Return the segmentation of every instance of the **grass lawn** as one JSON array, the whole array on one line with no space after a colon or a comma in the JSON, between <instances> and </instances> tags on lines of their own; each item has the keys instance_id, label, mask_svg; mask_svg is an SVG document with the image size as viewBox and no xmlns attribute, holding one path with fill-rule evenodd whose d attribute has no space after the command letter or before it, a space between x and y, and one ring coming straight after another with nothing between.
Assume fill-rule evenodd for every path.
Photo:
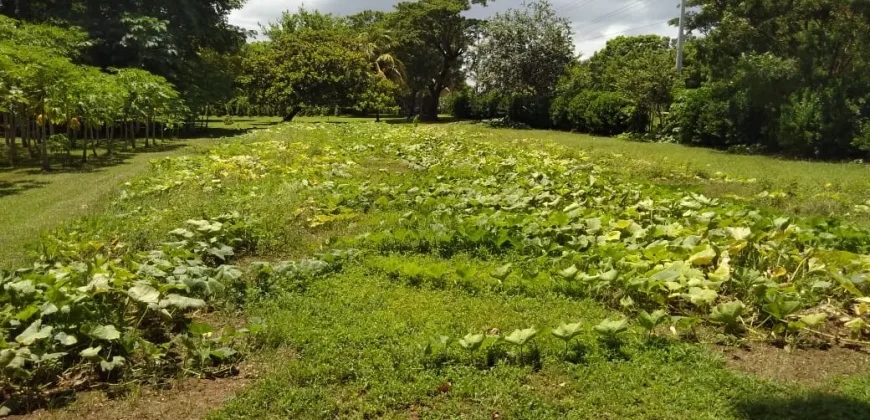
<instances>
[{"instance_id":1,"label":"grass lawn","mask_svg":"<svg viewBox=\"0 0 870 420\"><path fill-rule=\"evenodd\" d=\"M782 293L809 294L810 274L799 276L803 253L762 215L713 203L684 205L683 189L746 197L798 185L789 200L830 190L842 195L867 183L864 165L791 162L769 158L735 156L674 145L633 143L558 132L497 130L466 124L411 127L352 126L363 119L300 119L298 123L261 131L203 154L216 141L201 139L172 143L183 147L130 156L125 163L81 172L46 174L16 170L2 173L0 179L18 186L0 200L14 229L0 230L0 262L21 265L20 249L43 230L57 227L86 233L72 240L127 244L130 251L154 249L187 220L237 212L250 223L246 248L231 262L245 273L224 283L223 300L190 313L189 317L242 326L245 318L260 317L266 324L253 357L263 364L243 391L205 415L210 419L354 418L593 419L865 419L870 411L870 358L864 353L841 348L785 350L769 345L750 327L733 336L714 323L698 328L661 326L650 336L634 321L640 305L662 305L675 313L708 317L713 303L692 300L699 294L665 293L661 299L625 300L645 287L632 281L664 273L665 264L690 262L691 269L668 278L678 291L714 282L714 257L730 277L729 255L712 250L734 249L733 264L772 273L765 251L785 248L799 259L777 263L793 275ZM796 215L824 215L860 204L861 195L831 207L755 197L746 200ZM487 338L477 351L463 349L458 340L472 333L507 334L534 327L538 334L521 346ZM742 247L723 231L710 228L714 216L718 223L758 223L733 233L760 245L751 258L740 258ZM617 320L629 313L630 327L611 336L593 329L603 320ZM62 417L147 418L135 410L95 414L89 409ZM550 333L561 323L581 323L578 335L566 344ZM715 302L733 301L740 286L735 279L713 296ZM148 170L151 157L192 155ZM854 256L844 250L831 256L831 266ZM129 179L128 199L112 193ZM742 298L756 311L765 301L750 302L752 288ZM847 246L861 247L865 238L858 233ZM181 401L202 396L177 389ZM841 294L824 296L842 307ZM813 267L825 270L821 254ZM552 138L566 148L544 144ZM809 191L818 182L833 184ZM273 263L267 272L256 263ZM839 173L839 184L827 179ZM353 257L335 257L345 250Z\"/></svg>"},{"instance_id":2,"label":"grass lawn","mask_svg":"<svg viewBox=\"0 0 870 420\"><path fill-rule=\"evenodd\" d=\"M281 120L274 118L239 118L233 126L226 126L221 119L212 120L205 138L186 139L170 141L148 149L140 147L135 153L119 152L113 159L99 158L83 168L62 168L55 164L55 171L47 173L40 171L38 162L31 162L29 166L14 168L0 166L0 208L2 212L0 227L0 268L22 265L26 259L26 246L35 243L41 233L61 225L67 221L103 211L121 184L149 170L151 160L193 153L213 147L217 138L236 135L254 128L262 128ZM105 154L105 149L97 149L100 155ZM0 162L5 162L5 157L0 154ZM78 154L74 153L76 163Z\"/></svg>"}]
</instances>

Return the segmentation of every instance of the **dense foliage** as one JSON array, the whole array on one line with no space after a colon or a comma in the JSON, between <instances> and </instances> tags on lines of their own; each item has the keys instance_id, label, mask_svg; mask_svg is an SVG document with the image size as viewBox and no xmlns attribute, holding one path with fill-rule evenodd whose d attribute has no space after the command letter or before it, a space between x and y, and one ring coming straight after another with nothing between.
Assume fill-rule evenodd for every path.
<instances>
[{"instance_id":1,"label":"dense foliage","mask_svg":"<svg viewBox=\"0 0 870 420\"><path fill-rule=\"evenodd\" d=\"M8 159L13 167L19 159L18 143L15 138L20 137L23 145L31 155L40 157L43 169L51 169L50 153L66 154L68 163L77 141L82 141L82 161L87 161L89 149L96 155L96 143L102 138L108 154L112 153L115 136L128 141L135 148L138 128L144 125L146 147L150 138L155 138L158 124L163 131L177 127L189 114L174 87L163 78L139 69L116 69L106 72L94 67L73 64L88 41L87 36L76 30L65 30L50 26L25 24L0 16L0 31L7 35L0 43L0 111Z\"/></svg>"},{"instance_id":2,"label":"dense foliage","mask_svg":"<svg viewBox=\"0 0 870 420\"><path fill-rule=\"evenodd\" d=\"M216 61L211 59L214 55L235 53L244 43L246 35L244 31L229 24L227 20L230 11L239 8L245 3L241 0L207 0L189 1L163 0L153 1L123 0L29 0L0 2L0 15L5 15L22 21L63 26L80 27L92 40L82 52L81 62L100 68L140 68L161 76L172 82L183 95L191 108L197 109L214 102L223 100L232 95L232 91L216 89L214 75L224 79L228 70L225 60Z\"/></svg>"},{"instance_id":3,"label":"dense foliage","mask_svg":"<svg viewBox=\"0 0 870 420\"><path fill-rule=\"evenodd\" d=\"M689 28L705 34L697 42L697 63L705 79L701 92L688 91L678 95L674 126L681 141L717 147L740 145L756 146L763 150L826 158L857 156L859 149L867 150L866 140L870 109L867 105L870 92L870 81L867 77L870 34L870 4L864 1L800 1L792 4L770 1L748 3L696 1L692 4L702 7L690 17ZM700 98L705 98L707 104L699 108Z\"/></svg>"}]
</instances>

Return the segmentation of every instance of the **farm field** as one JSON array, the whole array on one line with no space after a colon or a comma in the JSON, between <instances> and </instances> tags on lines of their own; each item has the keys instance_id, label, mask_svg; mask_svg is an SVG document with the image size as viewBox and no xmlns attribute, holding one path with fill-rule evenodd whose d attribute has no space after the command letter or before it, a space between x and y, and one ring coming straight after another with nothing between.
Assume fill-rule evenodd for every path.
<instances>
[{"instance_id":1,"label":"farm field","mask_svg":"<svg viewBox=\"0 0 870 420\"><path fill-rule=\"evenodd\" d=\"M138 155L120 171L96 200L108 202L92 211L72 213L55 235L41 239L39 263L31 270L4 274L2 326L10 344L3 350L9 382L2 391L20 396L10 410L23 411L46 403L43 396L75 382L86 387L106 382L120 389L161 382L167 375L224 376L244 358L267 364L251 383L207 418L565 418L865 418L870 405L870 359L858 349L866 343L870 261L870 233L856 215L863 197L846 199L835 207L789 205L789 200L728 197L777 191L798 182L797 195L829 190L845 196L861 186L863 165L809 164L539 131L495 130L469 124L319 124L308 121L277 126L213 144L197 140L191 150L169 152L148 171ZM34 191L67 190L73 178ZM847 208L840 222L800 216L827 216ZM828 168L809 176L800 165ZM765 172L753 168L753 159L768 166ZM76 404L58 413L76 413ZM824 188L833 175L841 180Z\"/></svg>"}]
</instances>

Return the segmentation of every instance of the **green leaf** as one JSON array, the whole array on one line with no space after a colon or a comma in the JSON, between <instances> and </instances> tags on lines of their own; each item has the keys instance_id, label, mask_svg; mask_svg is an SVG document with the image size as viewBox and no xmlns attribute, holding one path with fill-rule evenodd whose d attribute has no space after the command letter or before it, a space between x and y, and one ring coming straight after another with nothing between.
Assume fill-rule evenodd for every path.
<instances>
[{"instance_id":1,"label":"green leaf","mask_svg":"<svg viewBox=\"0 0 870 420\"><path fill-rule=\"evenodd\" d=\"M817 313L815 314L811 314L800 317L800 321L803 322L807 327L814 328L824 324L827 319L827 315L824 313Z\"/></svg>"},{"instance_id":2,"label":"green leaf","mask_svg":"<svg viewBox=\"0 0 870 420\"><path fill-rule=\"evenodd\" d=\"M712 265L713 261L717 255L714 249L708 246L703 250L693 255L689 258L689 262L693 265L698 266L705 266Z\"/></svg>"},{"instance_id":3,"label":"green leaf","mask_svg":"<svg viewBox=\"0 0 870 420\"><path fill-rule=\"evenodd\" d=\"M115 369L124 365L125 363L125 358L120 356L114 356L110 361L104 360L100 361L100 366L103 372L109 372Z\"/></svg>"},{"instance_id":4,"label":"green leaf","mask_svg":"<svg viewBox=\"0 0 870 420\"><path fill-rule=\"evenodd\" d=\"M36 320L31 324L20 334L16 338L16 342L24 345L29 346L38 341L49 337L53 328L52 326L48 326L42 327L42 320Z\"/></svg>"},{"instance_id":5,"label":"green leaf","mask_svg":"<svg viewBox=\"0 0 870 420\"><path fill-rule=\"evenodd\" d=\"M739 318L743 313L745 309L745 305L740 300L736 301L720 304L713 308L709 319L713 322L723 324L730 326L734 326Z\"/></svg>"},{"instance_id":6,"label":"green leaf","mask_svg":"<svg viewBox=\"0 0 870 420\"><path fill-rule=\"evenodd\" d=\"M777 295L777 297L772 301L762 306L762 310L779 320L782 320L798 311L801 307L801 301L787 300L781 295Z\"/></svg>"},{"instance_id":7,"label":"green leaf","mask_svg":"<svg viewBox=\"0 0 870 420\"><path fill-rule=\"evenodd\" d=\"M704 306L712 304L718 297L718 293L713 290L697 287L690 287L688 293L683 295L689 302L696 306Z\"/></svg>"},{"instance_id":8,"label":"green leaf","mask_svg":"<svg viewBox=\"0 0 870 420\"><path fill-rule=\"evenodd\" d=\"M99 353L102 349L101 345L96 347L92 347L82 350L80 354L82 358L87 359L93 361L99 357Z\"/></svg>"},{"instance_id":9,"label":"green leaf","mask_svg":"<svg viewBox=\"0 0 870 420\"><path fill-rule=\"evenodd\" d=\"M559 339L567 342L570 341L582 332L582 323L578 322L578 323L567 324L563 322L558 328L552 330L551 334Z\"/></svg>"},{"instance_id":10,"label":"green leaf","mask_svg":"<svg viewBox=\"0 0 870 420\"><path fill-rule=\"evenodd\" d=\"M507 342L519 346L525 345L526 343L537 335L537 331L534 327L526 329L521 330L519 329L515 330L509 335L503 338Z\"/></svg>"},{"instance_id":11,"label":"green leaf","mask_svg":"<svg viewBox=\"0 0 870 420\"><path fill-rule=\"evenodd\" d=\"M499 267L491 272L490 276L497 279L501 281L505 280L510 274L514 265L509 263L500 267Z\"/></svg>"},{"instance_id":12,"label":"green leaf","mask_svg":"<svg viewBox=\"0 0 870 420\"><path fill-rule=\"evenodd\" d=\"M202 336L206 334L213 333L213 329L209 324L201 323L194 322L189 325L189 331L195 335Z\"/></svg>"},{"instance_id":13,"label":"green leaf","mask_svg":"<svg viewBox=\"0 0 870 420\"><path fill-rule=\"evenodd\" d=\"M747 227L730 227L726 229L732 238L736 240L740 241L748 239L751 235L751 229Z\"/></svg>"},{"instance_id":14,"label":"green leaf","mask_svg":"<svg viewBox=\"0 0 870 420\"><path fill-rule=\"evenodd\" d=\"M667 316L667 312L661 309L655 311L651 314L644 310L639 313L637 320L640 325L646 330L651 331L655 329L659 325L665 322Z\"/></svg>"},{"instance_id":15,"label":"green leaf","mask_svg":"<svg viewBox=\"0 0 870 420\"><path fill-rule=\"evenodd\" d=\"M171 294L159 302L159 307L164 308L171 307L185 310L190 309L202 308L206 306L206 302L200 299L192 298L187 297L175 294Z\"/></svg>"},{"instance_id":16,"label":"green leaf","mask_svg":"<svg viewBox=\"0 0 870 420\"><path fill-rule=\"evenodd\" d=\"M210 356L222 361L229 359L239 353L236 350L228 347L223 347L210 352Z\"/></svg>"},{"instance_id":17,"label":"green leaf","mask_svg":"<svg viewBox=\"0 0 870 420\"><path fill-rule=\"evenodd\" d=\"M618 320L612 320L606 319L594 327L594 330L600 334L606 336L613 337L627 330L628 328L628 320L625 318Z\"/></svg>"},{"instance_id":18,"label":"green leaf","mask_svg":"<svg viewBox=\"0 0 870 420\"><path fill-rule=\"evenodd\" d=\"M159 301L160 292L151 286L146 284L140 284L130 288L127 293L130 298L138 302L149 304L157 304Z\"/></svg>"},{"instance_id":19,"label":"green leaf","mask_svg":"<svg viewBox=\"0 0 870 420\"><path fill-rule=\"evenodd\" d=\"M120 339L120 334L117 330L114 325L104 325L102 326L98 326L92 329L89 335L96 339L108 341L112 341Z\"/></svg>"},{"instance_id":20,"label":"green leaf","mask_svg":"<svg viewBox=\"0 0 870 420\"><path fill-rule=\"evenodd\" d=\"M55 341L59 342L62 345L67 346L71 346L77 344L78 340L75 336L66 334L65 332L58 332L54 337Z\"/></svg>"},{"instance_id":21,"label":"green leaf","mask_svg":"<svg viewBox=\"0 0 870 420\"><path fill-rule=\"evenodd\" d=\"M559 275L567 279L569 279L575 277L579 270L576 265L573 265L563 270L559 271Z\"/></svg>"},{"instance_id":22,"label":"green leaf","mask_svg":"<svg viewBox=\"0 0 870 420\"><path fill-rule=\"evenodd\" d=\"M180 228L169 232L170 235L174 236L178 236L184 238L189 239L194 237L194 233L186 229Z\"/></svg>"},{"instance_id":23,"label":"green leaf","mask_svg":"<svg viewBox=\"0 0 870 420\"><path fill-rule=\"evenodd\" d=\"M463 348L470 351L475 351L480 347L483 342L485 338L485 334L473 334L471 332L457 342Z\"/></svg>"}]
</instances>

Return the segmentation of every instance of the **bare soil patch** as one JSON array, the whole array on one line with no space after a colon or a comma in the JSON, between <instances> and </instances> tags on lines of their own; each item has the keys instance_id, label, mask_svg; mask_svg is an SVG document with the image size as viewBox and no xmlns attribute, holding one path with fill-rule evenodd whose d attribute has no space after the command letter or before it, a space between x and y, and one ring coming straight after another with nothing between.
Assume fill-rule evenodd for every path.
<instances>
[{"instance_id":1,"label":"bare soil patch","mask_svg":"<svg viewBox=\"0 0 870 420\"><path fill-rule=\"evenodd\" d=\"M188 378L181 379L174 383L171 388L162 390L154 388L142 387L139 392L115 399L110 398L105 392L97 391L78 393L75 402L61 409L51 410L39 410L26 415L7 417L16 420L80 420L84 419L117 420L160 420L164 419L183 420L196 420L204 418L210 411L218 408L249 385L255 382L262 372L276 361L295 358L295 353L290 349L280 349L259 355L250 361L242 364L238 375L232 377L212 379Z\"/></svg>"},{"instance_id":2,"label":"bare soil patch","mask_svg":"<svg viewBox=\"0 0 870 420\"><path fill-rule=\"evenodd\" d=\"M803 383L812 385L824 382L827 378L852 376L870 372L870 354L864 349L858 350L835 346L829 349L795 349L789 352L784 349L768 345L757 344L747 348L717 347L723 354L725 362L728 368L748 374L772 380Z\"/></svg>"}]
</instances>

